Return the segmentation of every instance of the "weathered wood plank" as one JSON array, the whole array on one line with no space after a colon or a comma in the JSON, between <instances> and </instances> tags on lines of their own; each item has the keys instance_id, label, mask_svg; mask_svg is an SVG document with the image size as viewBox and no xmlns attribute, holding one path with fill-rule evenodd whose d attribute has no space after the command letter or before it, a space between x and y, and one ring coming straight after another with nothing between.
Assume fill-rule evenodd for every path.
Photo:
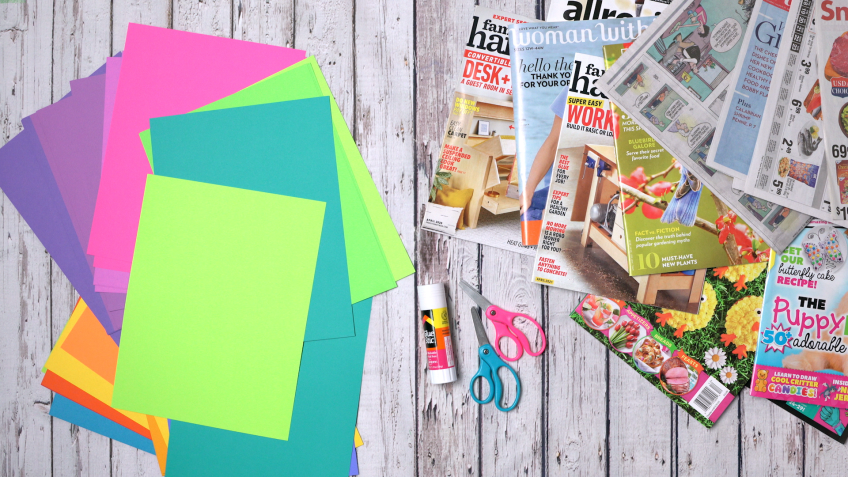
<instances>
[{"instance_id":1,"label":"weathered wood plank","mask_svg":"<svg viewBox=\"0 0 848 477\"><path fill-rule=\"evenodd\" d=\"M607 419L606 389L607 383L607 348L574 322L570 315L579 303L583 295L575 292L548 287L546 329L549 349L545 352L546 366L545 380L546 386L546 466L548 475L602 475L606 471L607 459L606 429Z\"/></svg>"},{"instance_id":2,"label":"weathered wood plank","mask_svg":"<svg viewBox=\"0 0 848 477\"><path fill-rule=\"evenodd\" d=\"M479 269L477 244L419 230L417 249L418 284L444 283L449 294L454 350L458 374L456 382L445 385L433 385L429 379L420 321L417 325L417 418L418 476L479 475L479 405L472 400L469 389L470 380L478 368L478 344L470 312L474 304L458 285L461 278L477 286ZM427 1L416 3L416 102L427 107L416 108L416 147L417 221L423 213L423 204L427 202L434 167L439 157L446 119L450 112L455 84L461 68L460 53L473 8L470 2L449 4Z\"/></svg>"},{"instance_id":3,"label":"weathered wood plank","mask_svg":"<svg viewBox=\"0 0 848 477\"><path fill-rule=\"evenodd\" d=\"M172 24L172 9L170 0L123 0L112 4L112 44L111 53L114 54L124 49L128 24L135 23L169 28Z\"/></svg>"},{"instance_id":4,"label":"weathered wood plank","mask_svg":"<svg viewBox=\"0 0 848 477\"><path fill-rule=\"evenodd\" d=\"M106 57L110 56L111 36L111 2L107 0L99 0L84 2L69 0L56 0L55 5L55 18L53 30L53 99L57 100L70 91L70 81L90 74L105 62Z\"/></svg>"},{"instance_id":5,"label":"weathered wood plank","mask_svg":"<svg viewBox=\"0 0 848 477\"><path fill-rule=\"evenodd\" d=\"M4 194L0 199L0 264L0 380L0 476L51 476L51 418L47 415L52 398L50 391L40 386L41 368L50 351L50 258L41 244ZM21 130L20 118L52 102L51 64L53 17L52 1L32 1L0 5L2 29L0 33L0 116L2 144Z\"/></svg>"},{"instance_id":6,"label":"weathered wood plank","mask_svg":"<svg viewBox=\"0 0 848 477\"><path fill-rule=\"evenodd\" d=\"M110 477L161 477L161 473L155 456L118 442L114 441L112 443L111 472Z\"/></svg>"},{"instance_id":7,"label":"weathered wood plank","mask_svg":"<svg viewBox=\"0 0 848 477\"><path fill-rule=\"evenodd\" d=\"M356 58L354 52L354 0L335 0L320 2L314 2L306 0L295 0L295 13L293 37L295 47L306 51L307 55L314 56L322 71L348 125L353 124L356 97L353 91L356 85L354 67Z\"/></svg>"},{"instance_id":8,"label":"weathered wood plank","mask_svg":"<svg viewBox=\"0 0 848 477\"><path fill-rule=\"evenodd\" d=\"M409 0L376 0L367 2L356 2L354 39L356 72L355 83L354 135L392 218L408 251L412 251L415 237L414 210L414 146L413 77L414 60L413 39L413 2ZM374 298L361 397L359 425L367 444L359 449L362 475L414 475L416 466L415 445L415 415L416 331L414 278L406 278L399 283L399 288Z\"/></svg>"},{"instance_id":9,"label":"weathered wood plank","mask_svg":"<svg viewBox=\"0 0 848 477\"><path fill-rule=\"evenodd\" d=\"M231 0L173 0L173 12L172 25L173 29L226 37L233 37L233 24L232 19L233 5Z\"/></svg>"},{"instance_id":10,"label":"weathered wood plank","mask_svg":"<svg viewBox=\"0 0 848 477\"><path fill-rule=\"evenodd\" d=\"M542 358L525 355L521 359L510 364L520 377L522 393L518 406L512 411L505 413L497 410L493 404L483 405L481 412L481 441L482 475L543 475L542 445L544 432ZM483 247L483 257L481 268L483 274L482 293L494 303L510 311L520 312L542 320L541 325L545 326L542 310L541 286L530 282L527 277L531 275L533 258L489 247ZM516 320L516 324L527 336L534 350L541 346L540 337L532 325L522 326L520 320ZM500 343L508 356L514 356L516 352L515 345L510 341L504 340ZM512 402L511 381L502 376L505 385L504 396L507 403ZM494 341L494 327L484 319L490 339Z\"/></svg>"},{"instance_id":11,"label":"weathered wood plank","mask_svg":"<svg viewBox=\"0 0 848 477\"><path fill-rule=\"evenodd\" d=\"M741 453L740 475L748 475L757 476L802 475L804 464L804 433L817 431L807 428L801 421L765 399L751 397L747 390L738 397L740 409ZM805 474L809 475L827 475L825 474Z\"/></svg>"},{"instance_id":12,"label":"weathered wood plank","mask_svg":"<svg viewBox=\"0 0 848 477\"><path fill-rule=\"evenodd\" d=\"M709 430L683 410L675 406L677 426L677 475L682 476L686 475L699 476L707 474L724 475L730 475L738 473L740 448L739 435L739 397L724 411L719 421Z\"/></svg>"},{"instance_id":13,"label":"weathered wood plank","mask_svg":"<svg viewBox=\"0 0 848 477\"><path fill-rule=\"evenodd\" d=\"M234 0L232 16L233 20L233 38L272 45L292 47L294 40L294 0Z\"/></svg>"},{"instance_id":14,"label":"weathered wood plank","mask_svg":"<svg viewBox=\"0 0 848 477\"><path fill-rule=\"evenodd\" d=\"M671 473L673 440L672 431L672 414L677 406L663 393L615 355L609 354L609 361L609 472L611 476L648 475L665 475Z\"/></svg>"}]
</instances>

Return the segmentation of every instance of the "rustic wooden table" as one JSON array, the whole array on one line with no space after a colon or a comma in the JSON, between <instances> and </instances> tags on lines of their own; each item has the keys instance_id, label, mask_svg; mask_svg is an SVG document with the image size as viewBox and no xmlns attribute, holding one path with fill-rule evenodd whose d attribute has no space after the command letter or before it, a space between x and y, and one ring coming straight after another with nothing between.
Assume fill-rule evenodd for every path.
<instances>
[{"instance_id":1,"label":"rustic wooden table","mask_svg":"<svg viewBox=\"0 0 848 477\"><path fill-rule=\"evenodd\" d=\"M707 431L567 318L577 302L577 294L530 284L531 258L417 231L460 62L474 0L26 0L1 0L0 7L0 133L4 144L21 129L20 119L68 93L70 80L90 74L110 55L122 49L128 21L304 49L318 58L419 273L400 282L398 289L375 298L358 422L366 444L358 450L362 476L665 475L846 475L848 450L766 401L743 396L734 402L715 428ZM154 457L50 417L51 392L40 386L42 366L70 314L77 295L5 195L0 210L0 476L158 476ZM518 409L506 414L472 402L466 382L477 369L476 338L469 319L471 302L456 288L459 278L481 285L484 293L502 306L539 317L548 334L549 350L539 359L523 358L517 366L525 391ZM422 360L420 326L417 320L415 284L447 281L452 298L459 380L452 385L430 386ZM483 5L541 19L546 0L482 0Z\"/></svg>"}]
</instances>

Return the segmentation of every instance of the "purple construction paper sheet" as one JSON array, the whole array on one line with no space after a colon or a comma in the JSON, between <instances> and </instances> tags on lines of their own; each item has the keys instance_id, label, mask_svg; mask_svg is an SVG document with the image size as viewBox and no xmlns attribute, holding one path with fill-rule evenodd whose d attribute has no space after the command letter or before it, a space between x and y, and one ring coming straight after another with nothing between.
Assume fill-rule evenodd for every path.
<instances>
[{"instance_id":1,"label":"purple construction paper sheet","mask_svg":"<svg viewBox=\"0 0 848 477\"><path fill-rule=\"evenodd\" d=\"M106 144L108 140L110 126L114 107L122 61L121 57L107 58L105 76L106 74L104 111L103 132L101 164L105 157Z\"/></svg>"},{"instance_id":2,"label":"purple construction paper sheet","mask_svg":"<svg viewBox=\"0 0 848 477\"><path fill-rule=\"evenodd\" d=\"M115 331L101 297L94 290L93 275L79 242L55 181L49 173L49 165L43 151L36 132L29 118L23 118L24 130L0 149L0 187L42 243L57 264L109 333Z\"/></svg>"},{"instance_id":3,"label":"purple construction paper sheet","mask_svg":"<svg viewBox=\"0 0 848 477\"><path fill-rule=\"evenodd\" d=\"M359 476L358 458L355 444L354 443L351 457L350 476Z\"/></svg>"}]
</instances>

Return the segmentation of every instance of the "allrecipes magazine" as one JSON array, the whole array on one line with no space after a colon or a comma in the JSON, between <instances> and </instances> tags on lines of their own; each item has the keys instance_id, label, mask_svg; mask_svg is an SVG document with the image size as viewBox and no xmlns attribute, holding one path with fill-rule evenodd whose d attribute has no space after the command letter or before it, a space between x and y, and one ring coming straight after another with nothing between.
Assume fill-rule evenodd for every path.
<instances>
[{"instance_id":1,"label":"allrecipes magazine","mask_svg":"<svg viewBox=\"0 0 848 477\"><path fill-rule=\"evenodd\" d=\"M429 201L425 206L422 229L454 236L458 238L529 255L535 254L535 247L522 245L519 226L518 175L516 169L516 139L513 118L512 87L510 64L510 42L507 31L509 26L533 20L477 6L470 22L462 56L463 68L454 94L430 191Z\"/></svg>"}]
</instances>

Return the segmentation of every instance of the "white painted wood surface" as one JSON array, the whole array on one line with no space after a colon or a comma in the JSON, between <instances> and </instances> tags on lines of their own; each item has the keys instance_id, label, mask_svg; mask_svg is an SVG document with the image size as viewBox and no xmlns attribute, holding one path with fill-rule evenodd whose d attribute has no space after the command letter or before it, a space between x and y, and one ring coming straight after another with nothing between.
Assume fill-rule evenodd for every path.
<instances>
[{"instance_id":1,"label":"white painted wood surface","mask_svg":"<svg viewBox=\"0 0 848 477\"><path fill-rule=\"evenodd\" d=\"M541 287L528 281L531 259L417 230L436 158L474 0L29 0L25 3L0 3L0 142L5 143L21 129L20 119L68 93L68 81L91 73L109 55L122 50L128 21L304 49L318 58L419 273L375 300L358 418L365 445L359 449L361 476L753 475L847 475L848 451L764 400L741 396L711 431L692 420L567 317L580 298L575 293ZM0 212L0 476L156 476L158 471L154 457L47 416L52 394L40 386L41 367L70 314L77 295L4 195ZM508 415L471 401L467 382L477 369L476 340L470 320L470 301L456 286L461 277L503 306L537 316L547 331L549 348L540 359L522 359L518 365L524 392L520 405ZM459 380L450 386L430 385L421 355L422 339L417 318L415 284L446 282L451 300ZM484 5L537 18L544 17L545 0L479 0Z\"/></svg>"}]
</instances>

